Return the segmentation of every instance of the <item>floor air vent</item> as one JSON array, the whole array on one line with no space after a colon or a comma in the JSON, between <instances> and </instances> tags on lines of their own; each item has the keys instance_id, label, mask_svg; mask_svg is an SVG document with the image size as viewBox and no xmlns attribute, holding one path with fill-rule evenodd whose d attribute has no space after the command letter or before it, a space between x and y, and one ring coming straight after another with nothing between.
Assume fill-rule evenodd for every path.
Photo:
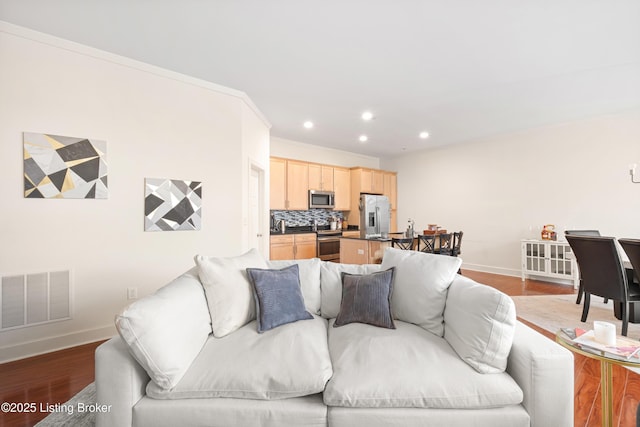
<instances>
[{"instance_id":1,"label":"floor air vent","mask_svg":"<svg viewBox=\"0 0 640 427\"><path fill-rule=\"evenodd\" d=\"M70 271L57 271L52 272L7 276L3 276L1 280L0 301L0 330L30 326L67 319L71 317L71 310Z\"/></svg>"}]
</instances>

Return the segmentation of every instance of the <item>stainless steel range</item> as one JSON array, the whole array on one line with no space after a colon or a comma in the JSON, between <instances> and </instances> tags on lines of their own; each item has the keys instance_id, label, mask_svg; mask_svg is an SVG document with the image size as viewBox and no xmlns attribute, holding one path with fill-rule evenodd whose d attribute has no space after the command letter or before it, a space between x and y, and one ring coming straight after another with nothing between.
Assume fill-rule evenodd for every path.
<instances>
[{"instance_id":1,"label":"stainless steel range","mask_svg":"<svg viewBox=\"0 0 640 427\"><path fill-rule=\"evenodd\" d=\"M339 262L340 260L340 238L342 235L342 230L317 230L317 255L321 260Z\"/></svg>"}]
</instances>

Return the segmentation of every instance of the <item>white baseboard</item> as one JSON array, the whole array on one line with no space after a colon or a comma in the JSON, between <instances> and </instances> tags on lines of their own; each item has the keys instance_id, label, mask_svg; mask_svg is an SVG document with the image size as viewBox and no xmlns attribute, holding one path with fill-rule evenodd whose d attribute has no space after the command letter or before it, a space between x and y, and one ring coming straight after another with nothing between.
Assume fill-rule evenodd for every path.
<instances>
[{"instance_id":1,"label":"white baseboard","mask_svg":"<svg viewBox=\"0 0 640 427\"><path fill-rule=\"evenodd\" d=\"M0 347L0 363L5 363L26 358L69 348L102 340L110 338L118 333L113 325L110 325L94 329L79 331L67 334L43 338L38 340Z\"/></svg>"},{"instance_id":2,"label":"white baseboard","mask_svg":"<svg viewBox=\"0 0 640 427\"><path fill-rule=\"evenodd\" d=\"M522 277L521 271L517 270L504 268L473 264L463 264L461 268L464 270L483 272L502 275L514 277ZM535 280L548 282L556 284L573 286L573 280L568 279L552 278L544 276L537 276L528 274L527 277Z\"/></svg>"},{"instance_id":3,"label":"white baseboard","mask_svg":"<svg viewBox=\"0 0 640 427\"><path fill-rule=\"evenodd\" d=\"M501 275L517 277L521 277L521 271L519 270L490 266L474 264L464 263L460 269L497 274Z\"/></svg>"}]
</instances>

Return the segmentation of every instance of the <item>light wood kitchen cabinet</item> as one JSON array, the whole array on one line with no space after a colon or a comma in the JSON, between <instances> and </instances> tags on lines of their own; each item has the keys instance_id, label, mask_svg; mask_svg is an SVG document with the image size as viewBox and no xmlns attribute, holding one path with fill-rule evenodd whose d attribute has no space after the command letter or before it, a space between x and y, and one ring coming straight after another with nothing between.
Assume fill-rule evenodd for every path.
<instances>
[{"instance_id":1,"label":"light wood kitchen cabinet","mask_svg":"<svg viewBox=\"0 0 640 427\"><path fill-rule=\"evenodd\" d=\"M270 236L270 260L276 260L309 259L316 257L316 233L306 233L304 234L274 235Z\"/></svg>"},{"instance_id":2,"label":"light wood kitchen cabinet","mask_svg":"<svg viewBox=\"0 0 640 427\"><path fill-rule=\"evenodd\" d=\"M334 191L334 168L327 165L309 163L308 168L309 166L308 190L315 190Z\"/></svg>"},{"instance_id":3,"label":"light wood kitchen cabinet","mask_svg":"<svg viewBox=\"0 0 640 427\"><path fill-rule=\"evenodd\" d=\"M335 205L334 210L341 211L349 211L351 207L351 170L347 168L275 157L270 158L270 210L308 210L308 190L335 191Z\"/></svg>"},{"instance_id":4,"label":"light wood kitchen cabinet","mask_svg":"<svg viewBox=\"0 0 640 427\"><path fill-rule=\"evenodd\" d=\"M372 193L379 194L383 194L384 190L384 172L379 170L371 170L371 185Z\"/></svg>"},{"instance_id":5,"label":"light wood kitchen cabinet","mask_svg":"<svg viewBox=\"0 0 640 427\"><path fill-rule=\"evenodd\" d=\"M389 200L392 211L393 210L397 209L397 174L393 172L388 172L384 171L383 174L383 195L387 196Z\"/></svg>"},{"instance_id":6,"label":"light wood kitchen cabinet","mask_svg":"<svg viewBox=\"0 0 640 427\"><path fill-rule=\"evenodd\" d=\"M270 238L270 260L289 260L294 259L294 235L271 235Z\"/></svg>"},{"instance_id":7,"label":"light wood kitchen cabinet","mask_svg":"<svg viewBox=\"0 0 640 427\"><path fill-rule=\"evenodd\" d=\"M294 160L287 160L287 175L286 179L287 197L286 209L291 210L308 210L308 163Z\"/></svg>"},{"instance_id":8,"label":"light wood kitchen cabinet","mask_svg":"<svg viewBox=\"0 0 640 427\"><path fill-rule=\"evenodd\" d=\"M358 194L362 193L375 194L383 194L384 190L384 171L364 168L351 168L351 179L352 191L357 192Z\"/></svg>"},{"instance_id":9,"label":"light wood kitchen cabinet","mask_svg":"<svg viewBox=\"0 0 640 427\"><path fill-rule=\"evenodd\" d=\"M298 234L294 235L295 237L294 254L294 259L309 259L317 257L316 244L317 235L314 233L312 234Z\"/></svg>"},{"instance_id":10,"label":"light wood kitchen cabinet","mask_svg":"<svg viewBox=\"0 0 640 427\"><path fill-rule=\"evenodd\" d=\"M341 211L349 211L351 208L351 187L350 170L346 168L333 167L334 179L335 205L334 210Z\"/></svg>"},{"instance_id":11,"label":"light wood kitchen cabinet","mask_svg":"<svg viewBox=\"0 0 640 427\"><path fill-rule=\"evenodd\" d=\"M269 208L272 210L304 210L308 209L308 163L280 158L272 157L270 160L270 204Z\"/></svg>"},{"instance_id":12,"label":"light wood kitchen cabinet","mask_svg":"<svg viewBox=\"0 0 640 427\"><path fill-rule=\"evenodd\" d=\"M276 158L270 158L270 209L275 210L282 210L286 209L286 192L287 190L286 185L287 163L286 159Z\"/></svg>"},{"instance_id":13,"label":"light wood kitchen cabinet","mask_svg":"<svg viewBox=\"0 0 640 427\"><path fill-rule=\"evenodd\" d=\"M360 169L355 173L359 173L359 185L360 193L373 193L372 178L372 171L367 169Z\"/></svg>"},{"instance_id":14,"label":"light wood kitchen cabinet","mask_svg":"<svg viewBox=\"0 0 640 427\"><path fill-rule=\"evenodd\" d=\"M343 237L360 237L360 231L353 230L351 231L343 231L342 236Z\"/></svg>"},{"instance_id":15,"label":"light wood kitchen cabinet","mask_svg":"<svg viewBox=\"0 0 640 427\"><path fill-rule=\"evenodd\" d=\"M390 233L395 233L399 231L398 229L397 222L397 211L395 210L391 210L390 227Z\"/></svg>"},{"instance_id":16,"label":"light wood kitchen cabinet","mask_svg":"<svg viewBox=\"0 0 640 427\"><path fill-rule=\"evenodd\" d=\"M388 197L390 204L391 209L390 232L392 233L398 231L397 222L397 174L394 172L389 172L385 171L383 174L384 178L384 189L383 194Z\"/></svg>"},{"instance_id":17,"label":"light wood kitchen cabinet","mask_svg":"<svg viewBox=\"0 0 640 427\"><path fill-rule=\"evenodd\" d=\"M391 241L385 241L371 240L348 238L340 238L340 262L348 264L381 264L385 249L391 246Z\"/></svg>"}]
</instances>

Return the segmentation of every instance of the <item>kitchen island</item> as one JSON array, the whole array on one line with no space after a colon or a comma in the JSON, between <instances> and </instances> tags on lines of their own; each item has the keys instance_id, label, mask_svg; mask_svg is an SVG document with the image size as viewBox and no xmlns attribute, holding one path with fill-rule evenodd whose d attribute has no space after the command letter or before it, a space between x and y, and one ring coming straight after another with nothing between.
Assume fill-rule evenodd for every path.
<instances>
[{"instance_id":1,"label":"kitchen island","mask_svg":"<svg viewBox=\"0 0 640 427\"><path fill-rule=\"evenodd\" d=\"M386 247L391 247L391 238L363 238L355 237L342 237L340 240L340 262L348 264L380 264Z\"/></svg>"}]
</instances>

